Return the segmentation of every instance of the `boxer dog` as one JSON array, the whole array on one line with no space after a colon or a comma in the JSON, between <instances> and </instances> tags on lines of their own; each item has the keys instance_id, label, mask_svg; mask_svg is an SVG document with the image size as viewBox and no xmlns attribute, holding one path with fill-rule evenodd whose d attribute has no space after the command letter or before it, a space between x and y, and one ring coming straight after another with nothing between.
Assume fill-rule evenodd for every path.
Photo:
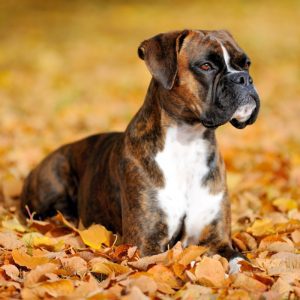
<instances>
[{"instance_id":1,"label":"boxer dog","mask_svg":"<svg viewBox=\"0 0 300 300\"><path fill-rule=\"evenodd\" d=\"M142 255L150 255L164 251L180 240L184 246L195 244L208 246L211 254L216 253L226 257L234 267L242 255L232 248L231 231L230 203L227 190L224 163L219 152L214 131L220 126L229 122L236 128L242 128L255 122L259 109L259 98L249 74L250 60L228 31L183 30L160 34L142 42L138 50L138 54L153 75L143 104L124 132L105 133L91 136L77 142L62 146L47 157L29 175L25 182L21 198L22 207L27 206L41 218L53 215L58 210L67 215L78 217L85 227L95 223L100 223L110 230L121 234L125 243L138 245Z\"/></svg>"}]
</instances>

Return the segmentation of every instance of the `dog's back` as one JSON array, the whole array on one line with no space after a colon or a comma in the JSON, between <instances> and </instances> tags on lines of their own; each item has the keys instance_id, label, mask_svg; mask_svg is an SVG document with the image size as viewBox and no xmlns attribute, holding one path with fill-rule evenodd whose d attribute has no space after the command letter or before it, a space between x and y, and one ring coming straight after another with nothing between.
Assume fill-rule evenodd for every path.
<instances>
[{"instance_id":1,"label":"dog's back","mask_svg":"<svg viewBox=\"0 0 300 300\"><path fill-rule=\"evenodd\" d=\"M111 157L112 153L116 153L119 151L110 151L122 142L123 133L115 132L110 133L93 135L86 138L70 144L64 145L48 155L26 178L21 196L21 207L25 215L27 214L26 205L30 212L35 212L37 218L43 218L55 215L58 210L70 217L78 217L78 197L82 197L88 199L96 196L93 185L98 186L104 189L108 186L106 181L109 176L101 176L108 170L107 166L111 159L116 159L116 157ZM80 210L92 211L86 214L91 217L87 220L83 222L88 225L96 221L93 212L93 208L86 201L80 204ZM102 216L98 216L97 221L101 220L107 227L111 227L104 207ZM119 196L115 193L111 196L115 199L110 199L110 201L119 201Z\"/></svg>"}]
</instances>

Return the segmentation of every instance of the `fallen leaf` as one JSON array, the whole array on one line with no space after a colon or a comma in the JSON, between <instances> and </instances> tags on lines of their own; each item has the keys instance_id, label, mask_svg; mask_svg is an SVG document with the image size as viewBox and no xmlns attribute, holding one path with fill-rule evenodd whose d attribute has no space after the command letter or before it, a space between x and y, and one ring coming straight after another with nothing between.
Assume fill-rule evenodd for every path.
<instances>
[{"instance_id":1,"label":"fallen leaf","mask_svg":"<svg viewBox=\"0 0 300 300\"><path fill-rule=\"evenodd\" d=\"M186 266L191 263L190 262L194 260L198 257L203 254L207 251L207 248L205 247L193 245L191 245L183 250L183 252L179 255L178 259L178 263L184 265L182 266Z\"/></svg>"},{"instance_id":2,"label":"fallen leaf","mask_svg":"<svg viewBox=\"0 0 300 300\"><path fill-rule=\"evenodd\" d=\"M75 257L65 258L61 258L60 260L64 269L71 275L78 274L78 275L82 275L88 271L87 264L87 262L81 258L77 256L73 256Z\"/></svg>"},{"instance_id":3,"label":"fallen leaf","mask_svg":"<svg viewBox=\"0 0 300 300\"><path fill-rule=\"evenodd\" d=\"M258 218L247 230L247 231L255 236L264 236L275 233L274 227L271 221L267 219L259 220Z\"/></svg>"},{"instance_id":4,"label":"fallen leaf","mask_svg":"<svg viewBox=\"0 0 300 300\"><path fill-rule=\"evenodd\" d=\"M291 236L295 244L296 243L300 243L300 230L295 230L295 231L291 233Z\"/></svg>"},{"instance_id":5,"label":"fallen leaf","mask_svg":"<svg viewBox=\"0 0 300 300\"><path fill-rule=\"evenodd\" d=\"M31 256L22 250L14 249L12 252L12 256L14 260L18 265L26 267L30 269L33 269L40 265L50 262L50 259L45 257Z\"/></svg>"},{"instance_id":6,"label":"fallen leaf","mask_svg":"<svg viewBox=\"0 0 300 300\"><path fill-rule=\"evenodd\" d=\"M17 231L22 233L26 231L26 229L19 221L16 217L14 217L11 219L3 220L2 223L3 228L5 228L13 231Z\"/></svg>"},{"instance_id":7,"label":"fallen leaf","mask_svg":"<svg viewBox=\"0 0 300 300\"><path fill-rule=\"evenodd\" d=\"M46 273L51 273L57 270L58 269L58 265L56 264L50 263L46 263L44 264L35 266L37 267L35 268L26 274L24 281L24 286L27 287L33 286L35 284L39 282L41 278L45 276Z\"/></svg>"},{"instance_id":8,"label":"fallen leaf","mask_svg":"<svg viewBox=\"0 0 300 300\"><path fill-rule=\"evenodd\" d=\"M51 282L43 282L37 285L36 285L32 288L25 288L21 291L22 299L27 300L37 299L44 298L47 294L55 298L57 297L66 296L70 295L73 292L74 288L72 281L67 279L62 279L57 281Z\"/></svg>"},{"instance_id":9,"label":"fallen leaf","mask_svg":"<svg viewBox=\"0 0 300 300\"><path fill-rule=\"evenodd\" d=\"M199 283L208 286L220 287L224 285L225 283L225 272L222 265L218 260L208 257L204 257L197 265L195 271L195 275Z\"/></svg>"},{"instance_id":10,"label":"fallen leaf","mask_svg":"<svg viewBox=\"0 0 300 300\"><path fill-rule=\"evenodd\" d=\"M287 299L289 295L289 293L293 290L292 286L288 284L288 283L284 281L280 278L278 278L278 279L272 287L271 290L278 293L279 294L281 299Z\"/></svg>"},{"instance_id":11,"label":"fallen leaf","mask_svg":"<svg viewBox=\"0 0 300 300\"><path fill-rule=\"evenodd\" d=\"M94 264L92 268L92 272L99 273L103 274L108 275L114 272L116 274L120 274L130 272L133 270L126 266L125 266L115 263L108 261L106 262L101 262Z\"/></svg>"},{"instance_id":12,"label":"fallen leaf","mask_svg":"<svg viewBox=\"0 0 300 300\"><path fill-rule=\"evenodd\" d=\"M143 275L139 275L139 276L134 278L130 278L129 282L129 286L135 286L139 288L143 293L147 293L151 295L155 293L157 289L157 284L155 281L155 280L148 276Z\"/></svg>"},{"instance_id":13,"label":"fallen leaf","mask_svg":"<svg viewBox=\"0 0 300 300\"><path fill-rule=\"evenodd\" d=\"M147 271L147 273L152 274L155 281L158 283L162 282L166 284L172 288L173 289L178 289L181 287L181 283L179 281L176 277L174 273L167 267L162 265L155 265Z\"/></svg>"},{"instance_id":14,"label":"fallen leaf","mask_svg":"<svg viewBox=\"0 0 300 300\"><path fill-rule=\"evenodd\" d=\"M19 240L16 234L12 232L0 232L0 245L4 248L10 250L16 249L21 247L25 245L24 244L21 240Z\"/></svg>"},{"instance_id":15,"label":"fallen leaf","mask_svg":"<svg viewBox=\"0 0 300 300\"><path fill-rule=\"evenodd\" d=\"M6 275L12 279L12 280L16 281L20 281L19 275L19 271L17 267L16 266L11 264L6 264L8 265L3 265L2 264L1 269L5 271Z\"/></svg>"},{"instance_id":16,"label":"fallen leaf","mask_svg":"<svg viewBox=\"0 0 300 300\"><path fill-rule=\"evenodd\" d=\"M138 260L134 262L128 262L128 265L140 270L147 270L147 268L151 265L159 263L162 263L166 261L168 254L168 252L164 252L156 255L143 257Z\"/></svg>"},{"instance_id":17,"label":"fallen leaf","mask_svg":"<svg viewBox=\"0 0 300 300\"><path fill-rule=\"evenodd\" d=\"M244 289L251 292L263 292L267 290L267 286L261 282L257 280L242 273L238 273L234 275L233 274L234 279L233 286L236 287Z\"/></svg>"},{"instance_id":18,"label":"fallen leaf","mask_svg":"<svg viewBox=\"0 0 300 300\"><path fill-rule=\"evenodd\" d=\"M78 231L84 243L94 249L99 250L103 244L107 246L110 246L112 238L112 233L109 231L104 228L106 227L97 224L91 226L87 229L82 231Z\"/></svg>"},{"instance_id":19,"label":"fallen leaf","mask_svg":"<svg viewBox=\"0 0 300 300\"><path fill-rule=\"evenodd\" d=\"M291 210L296 209L298 206L297 201L293 200L294 199L279 198L273 201L273 205L281 211L283 212L287 212Z\"/></svg>"}]
</instances>

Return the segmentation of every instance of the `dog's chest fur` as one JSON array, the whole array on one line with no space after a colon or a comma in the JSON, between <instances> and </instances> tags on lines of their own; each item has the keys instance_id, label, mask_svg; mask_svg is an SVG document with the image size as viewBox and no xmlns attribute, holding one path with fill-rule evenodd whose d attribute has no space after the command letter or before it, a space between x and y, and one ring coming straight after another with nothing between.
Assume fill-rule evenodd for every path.
<instances>
[{"instance_id":1,"label":"dog's chest fur","mask_svg":"<svg viewBox=\"0 0 300 300\"><path fill-rule=\"evenodd\" d=\"M210 146L208 140L203 138L203 131L197 126L181 125L168 128L166 133L165 142L163 150L156 155L155 159L163 174L164 178L164 187L158 191L158 204L165 214L168 228L168 238L170 240L176 236L183 226L184 230L182 242L186 245L193 243L197 243L204 227L216 219L221 208L221 204L223 197L223 193L211 194L208 186L202 184L209 171L207 164Z\"/></svg>"}]
</instances>

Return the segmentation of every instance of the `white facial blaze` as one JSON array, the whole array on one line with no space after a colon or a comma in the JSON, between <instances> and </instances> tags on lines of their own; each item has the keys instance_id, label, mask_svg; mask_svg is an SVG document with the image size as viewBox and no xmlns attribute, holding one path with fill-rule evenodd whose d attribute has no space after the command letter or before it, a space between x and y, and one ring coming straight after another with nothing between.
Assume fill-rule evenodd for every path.
<instances>
[{"instance_id":1,"label":"white facial blaze","mask_svg":"<svg viewBox=\"0 0 300 300\"><path fill-rule=\"evenodd\" d=\"M246 122L251 116L256 107L256 104L254 100L251 101L241 106L237 109L231 119L235 119L239 121L240 122ZM220 42L219 42L223 52L223 55L226 66L228 72L232 73L236 72L240 72L239 71L232 68L230 64L230 56L227 50L224 45Z\"/></svg>"},{"instance_id":2,"label":"white facial blaze","mask_svg":"<svg viewBox=\"0 0 300 300\"><path fill-rule=\"evenodd\" d=\"M224 60L228 71L231 72L238 72L238 70L233 69L230 64L230 56L227 50L222 43L220 43L223 53Z\"/></svg>"}]
</instances>

